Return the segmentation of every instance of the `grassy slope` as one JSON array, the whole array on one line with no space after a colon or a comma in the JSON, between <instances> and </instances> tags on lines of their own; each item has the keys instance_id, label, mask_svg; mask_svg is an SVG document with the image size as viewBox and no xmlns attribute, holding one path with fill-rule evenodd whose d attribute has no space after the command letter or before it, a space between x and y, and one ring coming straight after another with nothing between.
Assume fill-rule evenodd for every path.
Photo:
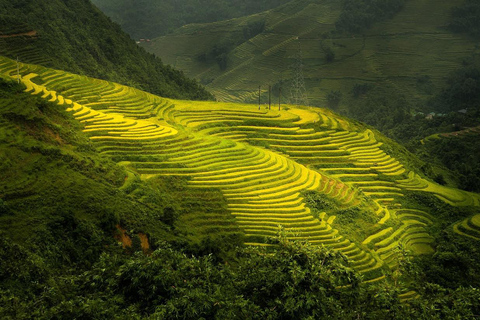
<instances>
[{"instance_id":1,"label":"grassy slope","mask_svg":"<svg viewBox=\"0 0 480 320\"><path fill-rule=\"evenodd\" d=\"M210 211L210 205L215 204L221 212L223 198L213 191L199 194L194 202L182 193L185 183L182 179L163 179L152 184L144 183L135 175L100 154L81 130L82 126L61 106L24 92L25 86L0 79L0 168L2 175L0 186L0 236L4 241L18 245L39 258L42 263L53 269L60 268L61 273L71 267L85 268L98 259L102 251L116 250L114 235L119 235L116 225L120 224L134 240L139 233L146 234L152 247L156 242L167 240L186 244L191 240L192 244L200 242L202 229L189 226L189 221L184 219L187 212L195 211L198 217ZM219 232L211 231L210 235L213 239Z\"/></svg>"},{"instance_id":2,"label":"grassy slope","mask_svg":"<svg viewBox=\"0 0 480 320\"><path fill-rule=\"evenodd\" d=\"M212 237L223 238L226 246L241 242L243 232L248 243L262 243L265 237L275 236L279 224L283 224L292 238L304 239L338 249L347 255L356 269L367 274L367 280L381 276L382 272L395 267L396 245L401 243L418 254L433 252L432 241L441 228L451 228L448 224L467 217L479 202L479 196L440 186L418 175L421 162L399 146L362 125L336 115L325 109L283 107L281 111L259 109L254 105L248 105L170 100L114 84L29 65L21 65L22 81L30 92L61 104L85 125L84 130L101 156L93 159L111 159L127 168L126 181L121 190L146 207L147 214L129 215L130 209L122 215L139 230L155 235L159 232L148 222L158 218L171 222L168 206L181 215L176 225L179 233L208 247ZM7 77L14 74L15 63L3 58L2 71ZM4 197L10 207L9 195L15 187L7 183ZM16 207L26 201L20 197ZM442 216L455 211L455 216Z\"/></svg>"},{"instance_id":3,"label":"grassy slope","mask_svg":"<svg viewBox=\"0 0 480 320\"><path fill-rule=\"evenodd\" d=\"M339 36L331 33L342 7L338 1L323 0L318 2L304 1L293 1L288 5L258 15L210 24L188 25L177 30L174 34L155 39L152 44L145 44L145 49L158 55L167 63L171 64L203 82L221 101L256 101L259 84L265 88L269 85L292 78L291 68L298 43L294 40L298 35L303 54L305 81L311 104L321 106L325 105L327 94L335 89L347 95L355 84L372 84L376 86L384 86L404 94L409 99L423 98L442 84L446 74L461 65L461 59L475 52L475 43L464 36L454 34L446 30L450 11L453 7L462 4L461 0L442 2L431 0L407 1L404 9L392 19L375 25L362 36ZM209 50L224 37L236 37L241 31L242 26L254 19L266 19L266 29L263 33L238 46L228 54L228 68L222 72L215 61L205 62L196 59L197 55ZM418 85L418 78L429 76L429 91ZM325 55L329 47L335 55L335 61L327 63ZM283 90L284 96L289 97L288 82Z\"/></svg>"},{"instance_id":4,"label":"grassy slope","mask_svg":"<svg viewBox=\"0 0 480 320\"><path fill-rule=\"evenodd\" d=\"M0 0L0 33L8 36L27 31L35 31L35 36L21 36L0 38L0 54L29 63L35 63L123 83L165 96L194 99L210 99L211 95L193 80L187 78L180 72L168 66L163 65L162 61L137 46L133 40L105 15L87 0L23 1L19 6L18 1Z\"/></svg>"}]
</instances>

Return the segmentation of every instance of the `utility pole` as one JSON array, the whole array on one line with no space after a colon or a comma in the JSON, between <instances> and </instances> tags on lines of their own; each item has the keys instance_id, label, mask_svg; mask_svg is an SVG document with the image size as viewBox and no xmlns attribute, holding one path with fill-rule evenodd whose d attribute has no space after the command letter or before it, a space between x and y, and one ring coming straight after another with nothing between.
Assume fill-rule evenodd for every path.
<instances>
[{"instance_id":1,"label":"utility pole","mask_svg":"<svg viewBox=\"0 0 480 320\"><path fill-rule=\"evenodd\" d=\"M261 91L261 87L259 84L258 99L258 105L259 107L258 107L260 111L260 107L261 102L260 99Z\"/></svg>"},{"instance_id":2,"label":"utility pole","mask_svg":"<svg viewBox=\"0 0 480 320\"><path fill-rule=\"evenodd\" d=\"M269 85L269 111L271 108L271 85Z\"/></svg>"},{"instance_id":3,"label":"utility pole","mask_svg":"<svg viewBox=\"0 0 480 320\"><path fill-rule=\"evenodd\" d=\"M17 55L17 61L16 59L17 67L17 82L20 83L20 79L19 66L19 59Z\"/></svg>"},{"instance_id":4,"label":"utility pole","mask_svg":"<svg viewBox=\"0 0 480 320\"><path fill-rule=\"evenodd\" d=\"M278 109L280 112L281 108L281 87L279 87L279 91L278 102L278 108L280 109Z\"/></svg>"},{"instance_id":5,"label":"utility pole","mask_svg":"<svg viewBox=\"0 0 480 320\"><path fill-rule=\"evenodd\" d=\"M301 46L300 41L297 36L296 40L298 45L297 50L295 57L295 61L293 65L293 81L291 91L291 95L292 103L298 106L298 105L302 104L304 105L308 105L308 97L307 97L305 85L303 73L303 67Z\"/></svg>"}]
</instances>

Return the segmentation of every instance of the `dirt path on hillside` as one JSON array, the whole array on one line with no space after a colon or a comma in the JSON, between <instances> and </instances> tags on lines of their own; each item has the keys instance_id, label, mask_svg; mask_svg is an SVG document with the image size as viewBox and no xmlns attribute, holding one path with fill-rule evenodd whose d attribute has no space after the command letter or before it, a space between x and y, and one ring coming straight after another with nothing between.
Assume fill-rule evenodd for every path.
<instances>
[{"instance_id":1,"label":"dirt path on hillside","mask_svg":"<svg viewBox=\"0 0 480 320\"><path fill-rule=\"evenodd\" d=\"M445 137L453 136L457 136L469 133L480 133L480 126L476 126L478 127L473 127L458 131L447 133L443 133L439 135Z\"/></svg>"},{"instance_id":2,"label":"dirt path on hillside","mask_svg":"<svg viewBox=\"0 0 480 320\"><path fill-rule=\"evenodd\" d=\"M0 38L8 38L22 36L28 36L33 37L37 35L37 31L35 30L33 30L28 32L15 34L4 35L0 35Z\"/></svg>"}]
</instances>

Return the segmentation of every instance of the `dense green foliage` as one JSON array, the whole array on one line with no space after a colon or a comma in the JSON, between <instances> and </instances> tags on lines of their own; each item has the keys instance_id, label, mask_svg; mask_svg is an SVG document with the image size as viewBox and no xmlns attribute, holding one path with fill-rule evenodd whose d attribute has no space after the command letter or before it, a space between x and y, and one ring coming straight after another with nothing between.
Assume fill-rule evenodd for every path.
<instances>
[{"instance_id":1,"label":"dense green foliage","mask_svg":"<svg viewBox=\"0 0 480 320\"><path fill-rule=\"evenodd\" d=\"M231 264L216 264L210 256L191 256L162 242L150 257L140 253L130 256L117 252L104 253L93 266L86 272L55 277L38 259L20 246L10 244L4 237L0 242L0 262L8 269L0 269L14 272L19 276L14 280L7 271L0 274L1 284L0 316L7 319L91 318L130 319L315 319L323 318L344 319L474 319L479 310L480 293L477 289L460 287L452 290L433 283L425 284L421 289L422 297L407 304L401 303L398 298L400 281L393 284L359 285L360 277L346 266L341 254L304 243L290 242L280 235L277 248L266 251L260 248L236 249L236 260ZM406 259L397 274L402 276L415 274L416 266Z\"/></svg>"},{"instance_id":2,"label":"dense green foliage","mask_svg":"<svg viewBox=\"0 0 480 320\"><path fill-rule=\"evenodd\" d=\"M452 12L452 20L449 26L454 32L460 32L469 34L477 39L480 38L480 3L475 0L465 0L465 3L461 6L455 8Z\"/></svg>"},{"instance_id":3,"label":"dense green foliage","mask_svg":"<svg viewBox=\"0 0 480 320\"><path fill-rule=\"evenodd\" d=\"M193 0L186 0L182 1L168 0L161 1L147 0L138 1L128 0L92 0L97 6L115 21L121 25L124 30L136 39L157 37L171 32L175 29L189 23L203 23L219 21L252 14L273 8L288 2L291 0L271 0L261 1L251 0L245 1L233 0L207 0L203 1Z\"/></svg>"},{"instance_id":4,"label":"dense green foliage","mask_svg":"<svg viewBox=\"0 0 480 320\"><path fill-rule=\"evenodd\" d=\"M336 23L337 30L352 33L360 33L370 27L373 23L392 18L397 13L402 9L405 3L405 0L345 0L343 10Z\"/></svg>"},{"instance_id":5,"label":"dense green foliage","mask_svg":"<svg viewBox=\"0 0 480 320\"><path fill-rule=\"evenodd\" d=\"M462 134L458 136L441 137L438 139L427 140L423 146L425 157L431 159L432 162L438 162L453 171L458 180L459 187L465 190L476 192L480 192L480 146L478 142L480 137L480 133L474 133L470 134Z\"/></svg>"},{"instance_id":6,"label":"dense green foliage","mask_svg":"<svg viewBox=\"0 0 480 320\"><path fill-rule=\"evenodd\" d=\"M8 34L34 30L38 33L36 37L15 37L0 39L0 53L15 59L18 55L22 62L42 63L55 68L118 82L142 89L166 97L190 99L212 99L211 95L202 87L193 80L187 79L182 73L162 64L161 60L139 47L122 30L99 10L92 5L89 0L57 0L51 1L43 0L39 1L27 0L20 1L0 0L0 31Z\"/></svg>"}]
</instances>

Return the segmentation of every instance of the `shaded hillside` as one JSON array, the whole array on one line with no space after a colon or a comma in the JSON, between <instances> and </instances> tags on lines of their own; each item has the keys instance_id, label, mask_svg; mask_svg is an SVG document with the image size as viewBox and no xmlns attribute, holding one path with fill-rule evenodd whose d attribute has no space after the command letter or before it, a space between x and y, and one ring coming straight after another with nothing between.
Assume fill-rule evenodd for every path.
<instances>
[{"instance_id":1,"label":"shaded hillside","mask_svg":"<svg viewBox=\"0 0 480 320\"><path fill-rule=\"evenodd\" d=\"M120 24L122 28L134 38L136 39L157 37L171 32L175 29L189 23L202 23L219 21L252 14L274 8L291 0L266 0L262 1L250 0L209 0L205 1L187 0L180 1L170 0L165 1L145 0L141 1L123 0L93 0L92 2L96 5L116 22Z\"/></svg>"},{"instance_id":2,"label":"shaded hillside","mask_svg":"<svg viewBox=\"0 0 480 320\"><path fill-rule=\"evenodd\" d=\"M7 318L150 318L227 318L278 319L324 315L340 319L357 318L360 309L367 319L418 317L454 315L463 319L473 318L478 309L478 252L480 195L436 184L421 171L425 165L399 145L359 123L351 121L325 109L281 105L278 109L242 104L171 100L118 84L33 65L20 64L20 85L17 81L16 61L1 57L0 107L0 144L4 174L0 187L0 303L0 315Z\"/></svg>"},{"instance_id":3,"label":"shaded hillside","mask_svg":"<svg viewBox=\"0 0 480 320\"><path fill-rule=\"evenodd\" d=\"M212 24L188 25L177 30L174 34L155 39L152 43L143 45L147 50L161 56L164 61L175 66L204 83L220 101L240 101L255 102L258 98L258 86L262 85L263 101L269 96L266 92L269 84L273 86L275 95L282 86L283 101L289 100L294 75L292 67L300 49L302 54L304 78L310 104L342 110L347 108L346 99L354 93L358 95L373 89L382 92L387 98L393 94L405 100L407 112L420 106L444 85L444 77L461 66L463 58L471 56L477 52L474 41L461 34L454 34L447 28L451 21L451 9L462 4L463 0L440 2L431 0L417 1L405 1L403 7L391 2L397 14L385 12L384 22L365 23L369 28L360 34L340 33L337 29L340 17L345 16L345 9L340 2L327 0L317 1L297 0L277 9L251 16ZM257 21L264 21L265 27L263 32L251 38L244 38L242 28Z\"/></svg>"},{"instance_id":4,"label":"shaded hillside","mask_svg":"<svg viewBox=\"0 0 480 320\"><path fill-rule=\"evenodd\" d=\"M123 83L165 96L189 99L211 99L210 95L204 88L171 67L163 65L161 61L137 46L120 28L87 0L56 0L24 1L0 0L0 53L23 62L38 63L52 67Z\"/></svg>"},{"instance_id":5,"label":"shaded hillside","mask_svg":"<svg viewBox=\"0 0 480 320\"><path fill-rule=\"evenodd\" d=\"M417 146L418 151L423 153L425 157L429 159L433 163L437 162L454 172L459 182L459 186L463 189L478 192L480 192L480 146L478 142L480 137L480 126L457 131L432 135L423 139L421 144ZM445 183L444 175L439 175L438 180L443 183Z\"/></svg>"}]
</instances>

